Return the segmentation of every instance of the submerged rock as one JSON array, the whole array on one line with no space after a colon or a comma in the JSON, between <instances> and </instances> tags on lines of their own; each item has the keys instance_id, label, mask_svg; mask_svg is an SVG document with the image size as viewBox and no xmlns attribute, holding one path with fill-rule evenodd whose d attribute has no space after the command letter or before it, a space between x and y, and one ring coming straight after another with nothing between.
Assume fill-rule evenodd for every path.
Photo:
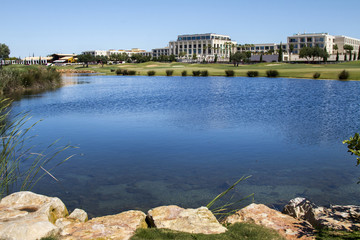
<instances>
[{"instance_id":1,"label":"submerged rock","mask_svg":"<svg viewBox=\"0 0 360 240\"><path fill-rule=\"evenodd\" d=\"M67 217L68 212L63 202L59 198L46 196L26 191L14 193L4 198L0 202L0 239L23 240L33 240L57 234L61 230L54 224L57 219Z\"/></svg>"},{"instance_id":2,"label":"submerged rock","mask_svg":"<svg viewBox=\"0 0 360 240\"><path fill-rule=\"evenodd\" d=\"M360 207L352 205L333 205L329 207L319 207L314 204L308 200L304 198L296 198L291 200L284 208L283 213L287 214L296 218L299 219L308 221L312 226L320 228L330 228L336 230L346 230L344 231L360 230Z\"/></svg>"},{"instance_id":3,"label":"submerged rock","mask_svg":"<svg viewBox=\"0 0 360 240\"><path fill-rule=\"evenodd\" d=\"M94 218L84 223L71 223L64 226L60 234L62 238L60 239L72 240L101 239L124 240L130 239L138 228L148 228L145 220L146 216L144 212L131 210L121 213L115 215L111 215L102 217Z\"/></svg>"},{"instance_id":4,"label":"submerged rock","mask_svg":"<svg viewBox=\"0 0 360 240\"><path fill-rule=\"evenodd\" d=\"M287 239L303 239L301 240L315 239L314 234L314 229L310 224L305 221L301 221L277 211L270 208L262 204L254 204L254 203L238 211L234 214L226 218L225 223L232 224L240 222L248 222L257 224L269 228L276 230L281 235Z\"/></svg>"},{"instance_id":5,"label":"submerged rock","mask_svg":"<svg viewBox=\"0 0 360 240\"><path fill-rule=\"evenodd\" d=\"M224 233L227 229L220 224L210 210L205 207L201 207L196 209L186 209L173 205L169 206L163 206L152 209L148 211L148 219L152 227L160 228L164 228L172 230L185 232L192 233L215 234Z\"/></svg>"}]
</instances>

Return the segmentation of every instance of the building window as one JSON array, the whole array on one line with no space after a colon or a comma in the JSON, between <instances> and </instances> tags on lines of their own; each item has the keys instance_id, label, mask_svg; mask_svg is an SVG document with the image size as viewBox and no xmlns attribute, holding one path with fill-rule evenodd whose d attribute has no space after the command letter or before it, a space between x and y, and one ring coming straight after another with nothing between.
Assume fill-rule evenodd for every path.
<instances>
[{"instance_id":1,"label":"building window","mask_svg":"<svg viewBox=\"0 0 360 240\"><path fill-rule=\"evenodd\" d=\"M312 38L310 37L308 37L307 40L307 42L312 42Z\"/></svg>"},{"instance_id":2,"label":"building window","mask_svg":"<svg viewBox=\"0 0 360 240\"><path fill-rule=\"evenodd\" d=\"M301 42L305 42L305 38L301 38L300 41Z\"/></svg>"},{"instance_id":3,"label":"building window","mask_svg":"<svg viewBox=\"0 0 360 240\"><path fill-rule=\"evenodd\" d=\"M201 44L198 44L198 48L201 48Z\"/></svg>"},{"instance_id":4,"label":"building window","mask_svg":"<svg viewBox=\"0 0 360 240\"><path fill-rule=\"evenodd\" d=\"M201 49L198 49L198 54L201 54Z\"/></svg>"},{"instance_id":5,"label":"building window","mask_svg":"<svg viewBox=\"0 0 360 240\"><path fill-rule=\"evenodd\" d=\"M196 48L196 44L195 45L194 43L193 48Z\"/></svg>"},{"instance_id":6,"label":"building window","mask_svg":"<svg viewBox=\"0 0 360 240\"><path fill-rule=\"evenodd\" d=\"M192 50L190 48L188 52L189 52L190 55L192 52Z\"/></svg>"},{"instance_id":7,"label":"building window","mask_svg":"<svg viewBox=\"0 0 360 240\"><path fill-rule=\"evenodd\" d=\"M297 40L293 38L288 41L290 42L297 42Z\"/></svg>"}]
</instances>

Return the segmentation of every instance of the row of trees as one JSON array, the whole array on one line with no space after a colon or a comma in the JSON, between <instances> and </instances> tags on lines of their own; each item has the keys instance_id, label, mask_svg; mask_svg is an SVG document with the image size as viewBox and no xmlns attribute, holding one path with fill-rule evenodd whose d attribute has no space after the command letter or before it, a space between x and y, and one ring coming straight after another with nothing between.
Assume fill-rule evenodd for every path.
<instances>
[{"instance_id":1,"label":"row of trees","mask_svg":"<svg viewBox=\"0 0 360 240\"><path fill-rule=\"evenodd\" d=\"M320 62L320 59L323 59L323 61L327 61L327 59L329 56L326 47L324 49L317 46L315 47L308 47L306 46L300 49L299 56L301 58L306 58L308 62L309 62L312 57L312 61L316 61L315 60L316 57Z\"/></svg>"},{"instance_id":2,"label":"row of trees","mask_svg":"<svg viewBox=\"0 0 360 240\"><path fill-rule=\"evenodd\" d=\"M109 57L105 56L96 56L96 57L90 54L81 54L77 56L78 60L78 62L82 62L87 68L89 63L99 63L103 65L109 62L110 61L125 62L132 63L141 63L150 61L167 62L171 62L176 61L176 59L175 55L165 56L167 55L161 55L158 57L147 56L140 54L134 54L130 56L129 55L125 53L120 53L122 54L111 54Z\"/></svg>"}]
</instances>

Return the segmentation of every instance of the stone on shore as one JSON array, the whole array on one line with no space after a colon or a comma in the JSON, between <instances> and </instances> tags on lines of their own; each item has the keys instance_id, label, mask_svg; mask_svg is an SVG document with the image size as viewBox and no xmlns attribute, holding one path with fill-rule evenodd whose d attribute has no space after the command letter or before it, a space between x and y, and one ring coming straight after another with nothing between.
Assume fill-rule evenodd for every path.
<instances>
[{"instance_id":1,"label":"stone on shore","mask_svg":"<svg viewBox=\"0 0 360 240\"><path fill-rule=\"evenodd\" d=\"M81 222L85 222L88 221L88 216L86 212L84 210L76 208L68 217L68 218L77 219Z\"/></svg>"},{"instance_id":2,"label":"stone on shore","mask_svg":"<svg viewBox=\"0 0 360 240\"><path fill-rule=\"evenodd\" d=\"M333 205L329 207L319 207L314 204L308 200L304 198L296 198L291 200L284 208L283 213L287 214L295 218L308 221L312 226L320 228L330 228L336 230L354 231L352 230L360 231L360 207L352 205Z\"/></svg>"},{"instance_id":3,"label":"stone on shore","mask_svg":"<svg viewBox=\"0 0 360 240\"><path fill-rule=\"evenodd\" d=\"M234 214L226 218L225 223L232 224L242 222L248 222L257 224L269 228L276 230L282 236L287 239L293 240L298 239L304 240L315 239L313 227L305 221L301 221L277 211L270 208L262 204L254 204L254 203L238 211Z\"/></svg>"},{"instance_id":4,"label":"stone on shore","mask_svg":"<svg viewBox=\"0 0 360 240\"><path fill-rule=\"evenodd\" d=\"M201 207L196 209L186 209L173 205L168 206L163 206L152 209L148 211L148 219L152 227L161 228L191 233L216 234L224 233L227 229L219 223L215 217L210 210L205 207Z\"/></svg>"},{"instance_id":5,"label":"stone on shore","mask_svg":"<svg viewBox=\"0 0 360 240\"><path fill-rule=\"evenodd\" d=\"M59 198L53 197L49 197L26 191L14 193L4 198L0 202L0 239L23 240L33 240L57 234L60 229L56 226L54 224L57 219L67 217L68 212L63 202Z\"/></svg>"},{"instance_id":6,"label":"stone on shore","mask_svg":"<svg viewBox=\"0 0 360 240\"><path fill-rule=\"evenodd\" d=\"M71 223L65 226L62 230L60 234L62 238L60 239L72 240L101 239L124 240L130 239L138 228L147 228L147 224L145 220L146 216L144 212L131 210L121 213L115 215L111 215L102 217L94 218L84 223Z\"/></svg>"}]
</instances>

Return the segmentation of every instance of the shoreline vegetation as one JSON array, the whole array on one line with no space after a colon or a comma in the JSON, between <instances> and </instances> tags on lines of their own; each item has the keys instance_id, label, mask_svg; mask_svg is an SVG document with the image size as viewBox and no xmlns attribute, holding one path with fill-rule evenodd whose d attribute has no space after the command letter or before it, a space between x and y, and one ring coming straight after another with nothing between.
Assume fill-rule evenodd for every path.
<instances>
[{"instance_id":1,"label":"shoreline vegetation","mask_svg":"<svg viewBox=\"0 0 360 240\"><path fill-rule=\"evenodd\" d=\"M61 86L61 74L54 67L36 66L37 65L29 66L25 66L21 65L17 66L12 65L12 66L3 67L0 71L0 98L4 98L4 96L9 96L13 94L24 92L31 90L48 90L57 88Z\"/></svg>"},{"instance_id":2,"label":"shoreline vegetation","mask_svg":"<svg viewBox=\"0 0 360 240\"><path fill-rule=\"evenodd\" d=\"M276 70L279 73L277 77L290 78L308 79L339 80L339 74L345 70L349 74L347 79L341 79L344 80L360 80L360 61L354 61L350 62L333 64L306 64L270 63L246 64L235 67L231 64L197 64L174 62L169 63L157 62L135 63L127 63L115 65L90 65L86 68L81 65L56 66L57 71L64 73L96 73L108 75L133 75L148 76L149 72L155 72L154 76L197 76L192 73L203 72L207 71L207 75L200 74L199 76L223 76L248 77L248 73L256 73L254 77L268 77L267 72ZM133 72L135 74L122 74L124 70ZM116 74L120 72L121 74Z\"/></svg>"}]
</instances>

